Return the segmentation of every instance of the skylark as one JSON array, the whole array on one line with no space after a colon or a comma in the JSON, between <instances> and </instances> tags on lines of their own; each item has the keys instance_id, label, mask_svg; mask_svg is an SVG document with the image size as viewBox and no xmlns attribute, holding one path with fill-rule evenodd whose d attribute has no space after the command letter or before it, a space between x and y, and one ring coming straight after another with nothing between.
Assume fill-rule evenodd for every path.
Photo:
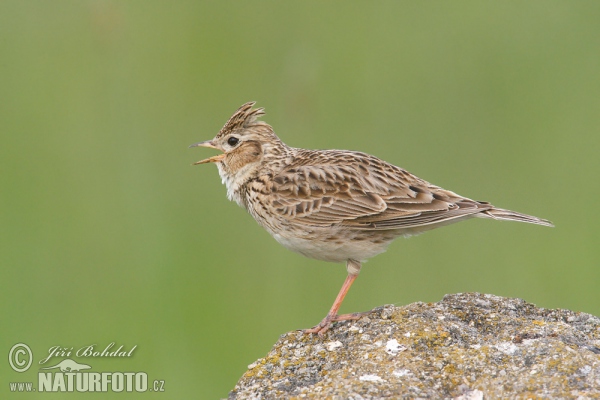
<instances>
[{"instance_id":1,"label":"skylark","mask_svg":"<svg viewBox=\"0 0 600 400\"><path fill-rule=\"evenodd\" d=\"M319 324L304 332L324 334L333 322L360 318L360 314L337 315L345 295L360 272L362 262L383 252L395 238L414 234L474 217L524 222L553 227L550 221L493 206L489 203L470 199L429 183L398 167L365 153L342 150L311 150L289 147L278 138L270 125L257 119L266 113L263 108L253 109L254 101L241 106L213 139L191 145L217 149L224 153L196 162L195 164L215 163L227 191L228 198L244 208L283 246L307 257L330 262L345 262L348 275L328 314Z\"/></svg>"}]
</instances>

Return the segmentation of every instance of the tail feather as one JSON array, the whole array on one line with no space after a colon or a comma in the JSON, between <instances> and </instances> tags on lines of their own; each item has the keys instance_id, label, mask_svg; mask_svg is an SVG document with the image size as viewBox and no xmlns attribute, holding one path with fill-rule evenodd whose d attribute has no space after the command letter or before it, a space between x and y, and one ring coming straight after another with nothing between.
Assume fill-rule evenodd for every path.
<instances>
[{"instance_id":1,"label":"tail feather","mask_svg":"<svg viewBox=\"0 0 600 400\"><path fill-rule=\"evenodd\" d=\"M485 216L492 218L496 220L506 220L529 223L541 225L551 227L555 227L550 221L533 216L520 213L513 211L502 209L496 208L492 208L482 212L480 215Z\"/></svg>"}]
</instances>

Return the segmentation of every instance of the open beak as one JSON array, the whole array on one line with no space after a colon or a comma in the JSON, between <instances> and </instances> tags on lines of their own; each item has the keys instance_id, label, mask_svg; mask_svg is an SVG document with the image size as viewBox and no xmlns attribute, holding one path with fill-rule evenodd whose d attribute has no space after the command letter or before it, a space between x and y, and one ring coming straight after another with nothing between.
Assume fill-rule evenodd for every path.
<instances>
[{"instance_id":1,"label":"open beak","mask_svg":"<svg viewBox=\"0 0 600 400\"><path fill-rule=\"evenodd\" d=\"M201 164L218 162L222 161L225 157L225 154L221 154L205 159L201 160L197 162L193 163L193 165L197 165ZM189 148L196 147L206 147L215 149L220 150L209 140L210 141L206 141L193 144L189 146Z\"/></svg>"}]
</instances>

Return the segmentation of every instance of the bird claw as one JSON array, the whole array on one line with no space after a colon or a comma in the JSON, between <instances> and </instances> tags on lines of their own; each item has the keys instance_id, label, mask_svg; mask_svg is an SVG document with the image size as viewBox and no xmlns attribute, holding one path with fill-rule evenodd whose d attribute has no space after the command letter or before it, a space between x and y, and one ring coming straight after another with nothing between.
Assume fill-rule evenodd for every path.
<instances>
[{"instance_id":1,"label":"bird claw","mask_svg":"<svg viewBox=\"0 0 600 400\"><path fill-rule=\"evenodd\" d=\"M349 320L358 320L369 312L360 312L358 313L347 314L339 315L327 315L319 324L312 328L303 330L303 333L308 334L312 334L316 333L320 336L322 336L328 331L331 326L333 322Z\"/></svg>"},{"instance_id":2,"label":"bird claw","mask_svg":"<svg viewBox=\"0 0 600 400\"><path fill-rule=\"evenodd\" d=\"M319 324L314 327L309 329L305 329L303 332L306 334L313 334L315 333L319 335L319 336L323 336L328 329L329 329L333 321L332 318L334 316L327 315Z\"/></svg>"}]
</instances>

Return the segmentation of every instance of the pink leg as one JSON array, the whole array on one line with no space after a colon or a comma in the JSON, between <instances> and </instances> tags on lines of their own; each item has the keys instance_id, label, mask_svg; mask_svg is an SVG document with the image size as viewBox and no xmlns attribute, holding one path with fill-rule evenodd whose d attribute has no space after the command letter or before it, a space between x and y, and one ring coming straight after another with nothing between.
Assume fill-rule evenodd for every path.
<instances>
[{"instance_id":1,"label":"pink leg","mask_svg":"<svg viewBox=\"0 0 600 400\"><path fill-rule=\"evenodd\" d=\"M337 313L344 299L352 284L357 277L360 269L360 263L353 261L349 261L348 264L349 273L330 310L326 317L316 326L310 329L304 330L304 333L316 333L322 336L329 328L332 322L347 320L356 320L366 313L358 313L339 315ZM353 266L356 267L350 273L351 263L357 263Z\"/></svg>"}]
</instances>

